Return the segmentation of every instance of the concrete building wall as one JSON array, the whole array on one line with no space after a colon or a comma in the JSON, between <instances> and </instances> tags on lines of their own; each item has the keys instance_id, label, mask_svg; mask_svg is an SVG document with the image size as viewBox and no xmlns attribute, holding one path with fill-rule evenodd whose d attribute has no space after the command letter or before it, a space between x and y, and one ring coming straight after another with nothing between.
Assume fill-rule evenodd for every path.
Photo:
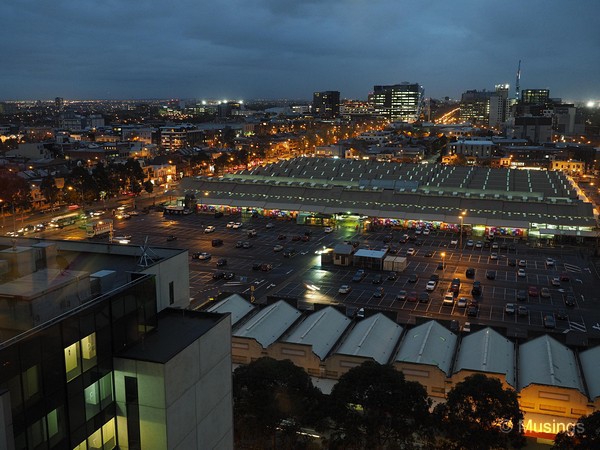
<instances>
[{"instance_id":1,"label":"concrete building wall","mask_svg":"<svg viewBox=\"0 0 600 450\"><path fill-rule=\"evenodd\" d=\"M373 359L349 355L335 354L326 359L325 364L325 377L329 378L338 379L351 369L358 366L367 361L373 361Z\"/></svg>"},{"instance_id":2,"label":"concrete building wall","mask_svg":"<svg viewBox=\"0 0 600 450\"><path fill-rule=\"evenodd\" d=\"M232 362L238 364L248 364L262 357L269 356L268 350L263 348L255 339L232 336Z\"/></svg>"},{"instance_id":3,"label":"concrete building wall","mask_svg":"<svg viewBox=\"0 0 600 450\"><path fill-rule=\"evenodd\" d=\"M277 360L282 360L289 359L296 365L303 368L307 371L308 374L315 376L320 376L321 372L321 360L312 352L312 346L300 344L284 342L279 341L273 344L268 351L270 357Z\"/></svg>"},{"instance_id":4,"label":"concrete building wall","mask_svg":"<svg viewBox=\"0 0 600 450\"><path fill-rule=\"evenodd\" d=\"M189 257L187 252L183 252L144 270L142 272L156 275L157 287L157 310L160 311L168 307L173 307L188 308L190 299L189 280Z\"/></svg>"},{"instance_id":5,"label":"concrete building wall","mask_svg":"<svg viewBox=\"0 0 600 450\"><path fill-rule=\"evenodd\" d=\"M0 449L14 450L13 422L11 409L10 394L9 390L7 390L0 392Z\"/></svg>"},{"instance_id":6,"label":"concrete building wall","mask_svg":"<svg viewBox=\"0 0 600 450\"><path fill-rule=\"evenodd\" d=\"M520 390L520 398L519 402L521 407L524 411L562 417L573 418L575 419L593 412L593 404L578 390L553 386L549 386L532 384Z\"/></svg>"},{"instance_id":7,"label":"concrete building wall","mask_svg":"<svg viewBox=\"0 0 600 450\"><path fill-rule=\"evenodd\" d=\"M451 381L447 378L445 373L438 368L434 366L422 364L403 363L395 362L393 367L403 372L406 380L419 382L426 388L427 392L430 397L446 399L444 398L451 387Z\"/></svg>"}]
</instances>

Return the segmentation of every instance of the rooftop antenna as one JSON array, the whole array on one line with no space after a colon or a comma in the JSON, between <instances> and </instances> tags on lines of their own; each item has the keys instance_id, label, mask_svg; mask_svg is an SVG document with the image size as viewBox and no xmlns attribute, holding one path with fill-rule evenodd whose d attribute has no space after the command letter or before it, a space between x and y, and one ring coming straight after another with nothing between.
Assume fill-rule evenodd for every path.
<instances>
[{"instance_id":1,"label":"rooftop antenna","mask_svg":"<svg viewBox=\"0 0 600 450\"><path fill-rule=\"evenodd\" d=\"M516 75L516 79L515 90L516 90L515 94L515 98L518 102L520 99L520 87L521 67L521 60L519 60L517 73Z\"/></svg>"},{"instance_id":2,"label":"rooftop antenna","mask_svg":"<svg viewBox=\"0 0 600 450\"><path fill-rule=\"evenodd\" d=\"M149 248L148 241L148 236L146 236L144 240L144 245L140 247L142 251L138 265L145 268L150 266L150 265L154 264L155 260L153 258L159 259L158 255L151 249Z\"/></svg>"}]
</instances>

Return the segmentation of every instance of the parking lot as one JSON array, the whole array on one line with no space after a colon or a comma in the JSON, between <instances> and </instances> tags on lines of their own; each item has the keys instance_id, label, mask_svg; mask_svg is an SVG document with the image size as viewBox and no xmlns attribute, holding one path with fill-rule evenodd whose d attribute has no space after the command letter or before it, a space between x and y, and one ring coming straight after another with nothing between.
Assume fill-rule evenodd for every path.
<instances>
[{"instance_id":1,"label":"parking lot","mask_svg":"<svg viewBox=\"0 0 600 450\"><path fill-rule=\"evenodd\" d=\"M517 327L543 329L543 316L565 309L568 318L556 321L556 331L563 332L569 330L600 334L600 297L593 287L599 285L596 270L582 249L572 248L539 249L529 247L526 242L510 238L495 238L498 249L474 246L467 247L469 236L463 236L462 249L451 243L456 237L455 233L438 231L426 236L415 236L413 231L383 229L373 232L358 232L354 226L340 225L329 234L321 227L299 225L285 220L231 216L216 218L211 214L196 214L174 217L153 212L115 222L115 234L131 236L131 243L141 245L147 237L149 245L189 249L190 255L196 252L208 252L212 257L208 260L190 259L190 287L193 306L200 306L222 292L236 292L252 294L257 302L265 302L268 295L295 298L308 307L313 303L345 304L349 306L395 311L400 322L409 322L419 316ZM365 278L358 283L351 280L357 268L322 264L317 251L346 241L358 244L361 248L382 249L386 244L391 252L404 256L412 247L415 253L408 257L408 267L393 280L388 280L387 273L368 269ZM442 305L442 300L453 278L460 278L461 284L457 297L472 300L471 289L474 281L480 281L483 287L478 299L478 311L475 317L467 316L467 308ZM440 280L426 303L396 300L401 291L422 293L431 274L437 274ZM549 289L549 297L530 296L524 301L517 301L517 292L532 287ZM506 302L527 306L527 315L505 313ZM234 272L233 280L212 279L216 270ZM550 280L562 274L568 274L570 280L561 282L560 286L552 286ZM574 295L576 306L566 308L562 297L568 294ZM517 276L519 260L526 260L525 277ZM338 293L341 285L350 285L351 291L346 294ZM81 230L62 230L76 239ZM376 273L383 274L381 284L372 284ZM475 268L474 278L466 278L466 268ZM270 264L273 269L265 271L257 269L260 264ZM490 280L485 277L488 270L495 270L495 279ZM227 259L226 265L217 268L216 263L219 258ZM211 245L213 239L222 239L223 245L215 247ZM552 257L556 263L549 268L545 262L547 257ZM227 227L228 222L242 223L239 228ZM405 243L400 242L405 232L411 238ZM250 229L256 229L256 237L247 237ZM419 277L415 283L409 281L411 273ZM382 288L381 297L372 296L378 288ZM207 226L215 226L215 231L204 233ZM294 250L290 258L283 255L290 249ZM237 245L238 241L248 243L248 248ZM167 236L175 236L175 240L167 241ZM491 253L497 253L497 259L492 259ZM273 251L278 244L283 248Z\"/></svg>"}]
</instances>

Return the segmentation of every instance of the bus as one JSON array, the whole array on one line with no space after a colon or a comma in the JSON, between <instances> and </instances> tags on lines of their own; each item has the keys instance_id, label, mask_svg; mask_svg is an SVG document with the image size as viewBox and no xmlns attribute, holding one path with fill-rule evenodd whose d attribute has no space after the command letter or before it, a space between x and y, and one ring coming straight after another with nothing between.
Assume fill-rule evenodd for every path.
<instances>
[{"instance_id":1,"label":"bus","mask_svg":"<svg viewBox=\"0 0 600 450\"><path fill-rule=\"evenodd\" d=\"M71 213L61 216L57 217L51 220L50 227L57 228L62 228L66 226L74 224L81 219L81 213Z\"/></svg>"},{"instance_id":2,"label":"bus","mask_svg":"<svg viewBox=\"0 0 600 450\"><path fill-rule=\"evenodd\" d=\"M91 238L98 236L100 236L111 233L113 229L113 221L110 219L106 219L102 220L96 220L86 223L86 237Z\"/></svg>"}]
</instances>

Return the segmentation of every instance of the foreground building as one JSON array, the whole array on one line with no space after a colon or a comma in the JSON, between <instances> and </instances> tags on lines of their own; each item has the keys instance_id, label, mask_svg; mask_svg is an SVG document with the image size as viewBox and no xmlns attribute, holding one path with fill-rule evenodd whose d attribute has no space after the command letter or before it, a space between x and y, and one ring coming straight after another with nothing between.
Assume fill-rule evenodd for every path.
<instances>
[{"instance_id":1,"label":"foreground building","mask_svg":"<svg viewBox=\"0 0 600 450\"><path fill-rule=\"evenodd\" d=\"M233 448L231 377L230 315L184 310L189 304L188 251L68 241L11 240L0 238L0 386L0 449L122 449Z\"/></svg>"}]
</instances>

